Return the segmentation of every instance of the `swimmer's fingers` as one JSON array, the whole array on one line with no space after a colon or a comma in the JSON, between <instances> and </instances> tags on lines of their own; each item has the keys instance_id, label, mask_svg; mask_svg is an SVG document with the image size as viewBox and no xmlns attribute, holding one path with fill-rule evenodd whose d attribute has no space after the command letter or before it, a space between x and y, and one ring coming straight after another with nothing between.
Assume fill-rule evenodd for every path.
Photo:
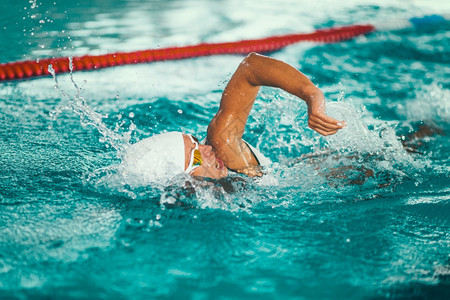
<instances>
[{"instance_id":1,"label":"swimmer's fingers","mask_svg":"<svg viewBox=\"0 0 450 300\"><path fill-rule=\"evenodd\" d=\"M343 128L344 126L344 122L336 120L324 114L310 114L309 117L308 124L310 128L314 130L323 135L330 135L335 134L338 130Z\"/></svg>"},{"instance_id":2,"label":"swimmer's fingers","mask_svg":"<svg viewBox=\"0 0 450 300\"><path fill-rule=\"evenodd\" d=\"M331 131L327 131L317 128L311 128L313 129L317 132L324 136L332 135L336 133L338 130Z\"/></svg>"},{"instance_id":3,"label":"swimmer's fingers","mask_svg":"<svg viewBox=\"0 0 450 300\"><path fill-rule=\"evenodd\" d=\"M313 119L309 119L308 124L310 128L315 129L317 128L328 132L334 131L333 132L339 131L337 130L344 128L340 125L337 125L333 123L327 123L322 121L318 121Z\"/></svg>"},{"instance_id":4,"label":"swimmer's fingers","mask_svg":"<svg viewBox=\"0 0 450 300\"><path fill-rule=\"evenodd\" d=\"M334 134L345 126L345 122L337 120L325 114L325 100L323 95L312 99L314 100L308 103L308 123L309 127L323 135L329 135Z\"/></svg>"},{"instance_id":5,"label":"swimmer's fingers","mask_svg":"<svg viewBox=\"0 0 450 300\"><path fill-rule=\"evenodd\" d=\"M316 116L318 122L322 124L328 128L333 129L341 129L344 127L345 123L344 121L340 121L328 116L325 114L314 115Z\"/></svg>"},{"instance_id":6,"label":"swimmer's fingers","mask_svg":"<svg viewBox=\"0 0 450 300\"><path fill-rule=\"evenodd\" d=\"M328 128L319 124L317 124L313 122L309 122L309 127L312 129L325 136L334 134L341 128Z\"/></svg>"},{"instance_id":7,"label":"swimmer's fingers","mask_svg":"<svg viewBox=\"0 0 450 300\"><path fill-rule=\"evenodd\" d=\"M322 135L326 136L334 134L339 130L337 129L329 129L319 125L315 124L311 122L309 122L309 127Z\"/></svg>"}]
</instances>

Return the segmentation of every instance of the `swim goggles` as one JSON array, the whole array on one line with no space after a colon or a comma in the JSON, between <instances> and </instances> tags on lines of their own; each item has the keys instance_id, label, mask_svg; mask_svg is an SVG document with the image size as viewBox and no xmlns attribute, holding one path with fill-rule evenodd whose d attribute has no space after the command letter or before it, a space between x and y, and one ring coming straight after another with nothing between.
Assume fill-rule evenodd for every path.
<instances>
[{"instance_id":1,"label":"swim goggles","mask_svg":"<svg viewBox=\"0 0 450 300\"><path fill-rule=\"evenodd\" d=\"M199 141L193 136L189 134L188 136L191 140L191 142L195 144L195 147L191 154L188 166L186 170L185 169L185 173L189 174L195 169L201 166L202 164L202 157L199 148Z\"/></svg>"}]
</instances>

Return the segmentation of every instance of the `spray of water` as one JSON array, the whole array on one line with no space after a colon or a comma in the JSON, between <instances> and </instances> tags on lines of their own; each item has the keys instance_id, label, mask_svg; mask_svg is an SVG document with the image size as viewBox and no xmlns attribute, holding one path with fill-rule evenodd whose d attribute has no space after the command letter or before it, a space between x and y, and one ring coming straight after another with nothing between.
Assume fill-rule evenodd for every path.
<instances>
[{"instance_id":1,"label":"spray of water","mask_svg":"<svg viewBox=\"0 0 450 300\"><path fill-rule=\"evenodd\" d=\"M132 121L131 124L125 132L122 128L125 122L123 121L117 124L113 130L105 124L104 120L109 115L104 115L98 112L88 104L82 93L82 89L75 81L73 77L73 63L72 58L69 58L70 75L70 80L75 90L74 94L64 91L60 86L55 71L51 65L48 66L48 70L54 78L55 88L64 99L68 100L66 104L60 105L53 109L50 113L50 117L55 120L64 110L69 110L78 115L83 126L93 126L101 136L99 141L116 150L116 157L121 161L127 149L130 145L130 138L136 127ZM139 191L135 192L128 185L121 174L121 171L118 165L113 164L93 171L84 175L84 182L97 191L108 191L134 199L138 198Z\"/></svg>"},{"instance_id":2,"label":"spray of water","mask_svg":"<svg viewBox=\"0 0 450 300\"><path fill-rule=\"evenodd\" d=\"M364 198L369 198L380 188L393 188L407 178L420 182L419 171L427 167L427 162L422 158L417 160L405 150L399 136L394 132L398 122L381 122L371 118L364 106L356 107L351 100L344 99L345 93L341 90L338 101L328 103L327 108L327 114L337 119L346 121L347 127L332 136L323 137L307 128L307 115L306 106L290 95L284 95L282 101L268 101L256 115L257 123L267 124L260 136L259 143L261 149L265 149L272 154L271 159L278 163L269 168L268 175L257 182L264 186L275 185L279 188L297 188L310 191L324 189L332 194L336 194L335 188L349 187L348 191L354 194L354 190L359 186L368 190ZM268 115L270 120L265 120Z\"/></svg>"},{"instance_id":3,"label":"spray of water","mask_svg":"<svg viewBox=\"0 0 450 300\"><path fill-rule=\"evenodd\" d=\"M132 122L126 133L119 133L120 123L113 131L102 121L109 116L103 115L95 110L87 104L86 100L82 94L82 89L78 86L73 77L73 62L72 58L69 58L70 78L72 84L75 90L75 94L72 95L60 88L56 74L51 64L48 66L48 70L53 76L55 84L55 88L62 96L64 98L68 100L67 104L59 106L50 112L50 116L55 120L61 112L65 110L71 110L79 116L82 124L85 126L91 125L96 128L102 137L100 141L112 147L116 150L119 157L123 155L125 149L128 147L132 132L137 128Z\"/></svg>"}]
</instances>

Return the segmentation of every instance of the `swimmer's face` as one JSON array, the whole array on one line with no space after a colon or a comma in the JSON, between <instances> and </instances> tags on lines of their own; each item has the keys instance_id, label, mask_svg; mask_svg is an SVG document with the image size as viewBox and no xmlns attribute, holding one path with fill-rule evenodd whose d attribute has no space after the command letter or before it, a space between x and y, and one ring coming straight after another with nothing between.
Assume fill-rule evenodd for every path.
<instances>
[{"instance_id":1,"label":"swimmer's face","mask_svg":"<svg viewBox=\"0 0 450 300\"><path fill-rule=\"evenodd\" d=\"M183 134L184 143L185 147L185 170L187 169L191 159L192 153L198 145L198 150L200 151L202 164L189 173L194 176L206 177L216 179L222 178L228 176L228 170L220 159L216 158L215 154L212 149L211 145L201 145L194 137L194 143L188 135Z\"/></svg>"}]
</instances>

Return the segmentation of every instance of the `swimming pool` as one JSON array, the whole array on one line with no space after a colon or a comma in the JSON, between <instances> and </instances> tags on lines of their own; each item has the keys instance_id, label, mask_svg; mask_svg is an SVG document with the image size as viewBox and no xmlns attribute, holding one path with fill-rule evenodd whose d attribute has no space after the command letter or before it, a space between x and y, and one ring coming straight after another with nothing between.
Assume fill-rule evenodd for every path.
<instances>
[{"instance_id":1,"label":"swimming pool","mask_svg":"<svg viewBox=\"0 0 450 300\"><path fill-rule=\"evenodd\" d=\"M348 127L335 136L323 138L306 128L306 106L287 94L270 88L261 89L244 137L274 161L263 178L254 180L236 174L219 182L189 180L195 189L181 188L187 178L180 178L169 184L125 184L117 170L123 145L166 130L182 130L202 137L218 105L223 88L243 57L221 56L120 67L72 74L80 90L75 89L68 74L57 76L59 88L68 95L63 97L51 77L0 83L0 298L55 298L82 299L103 298L232 299L237 298L284 299L446 299L449 295L449 156L449 40L449 24L428 28L378 32L337 44L299 43L270 55L294 65L312 79L327 95L329 114L347 120ZM191 0L187 1L80 1L27 1L1 4L0 63L54 56L71 56L253 38L293 32L310 32L317 28L360 23L381 23L450 10L438 1L385 1L369 4L365 1L302 3L291 1L252 2Z\"/></svg>"}]
</instances>

